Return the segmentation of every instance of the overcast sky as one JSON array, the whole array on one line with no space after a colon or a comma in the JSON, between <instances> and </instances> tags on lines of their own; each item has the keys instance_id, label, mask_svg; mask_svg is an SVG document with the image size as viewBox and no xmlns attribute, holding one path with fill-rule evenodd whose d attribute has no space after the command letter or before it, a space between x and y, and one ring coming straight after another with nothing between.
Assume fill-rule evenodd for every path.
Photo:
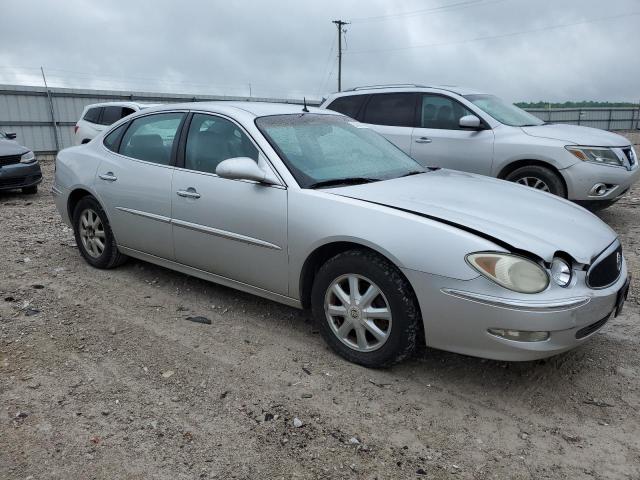
<instances>
[{"instance_id":1,"label":"overcast sky","mask_svg":"<svg viewBox=\"0 0 640 480\"><path fill-rule=\"evenodd\" d=\"M640 101L640 0L423 0L223 1L214 0L94 1L72 0L48 1L23 0L4 4L0 16L0 83L40 84L39 67L43 65L50 85L125 90L246 95L265 96L319 98L337 89L337 34L333 19L351 21L344 36L346 47L343 62L343 89L358 85L389 83L457 84L488 91L513 101L560 100L585 100Z\"/></svg>"}]
</instances>

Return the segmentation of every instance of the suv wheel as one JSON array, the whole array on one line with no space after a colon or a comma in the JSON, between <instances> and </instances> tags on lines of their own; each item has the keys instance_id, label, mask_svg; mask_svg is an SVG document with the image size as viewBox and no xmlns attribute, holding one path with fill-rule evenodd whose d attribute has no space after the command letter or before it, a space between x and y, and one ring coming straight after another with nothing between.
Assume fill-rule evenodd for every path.
<instances>
[{"instance_id":1,"label":"suv wheel","mask_svg":"<svg viewBox=\"0 0 640 480\"><path fill-rule=\"evenodd\" d=\"M548 168L536 165L530 165L518 168L505 177L505 180L510 181L553 194L561 197L566 198L567 194L566 189L560 177L554 172Z\"/></svg>"},{"instance_id":2,"label":"suv wheel","mask_svg":"<svg viewBox=\"0 0 640 480\"><path fill-rule=\"evenodd\" d=\"M409 284L396 267L384 258L372 252L360 250L350 250L331 258L318 271L312 290L312 310L322 336L335 351L348 360L367 367L385 367L400 361L407 357L414 351L421 318L416 298Z\"/></svg>"},{"instance_id":3,"label":"suv wheel","mask_svg":"<svg viewBox=\"0 0 640 480\"><path fill-rule=\"evenodd\" d=\"M123 263L127 257L119 252L105 213L97 200L93 197L88 196L81 199L74 209L73 218L74 233L77 246L85 260L91 265L97 268L107 269L115 267Z\"/></svg>"}]
</instances>

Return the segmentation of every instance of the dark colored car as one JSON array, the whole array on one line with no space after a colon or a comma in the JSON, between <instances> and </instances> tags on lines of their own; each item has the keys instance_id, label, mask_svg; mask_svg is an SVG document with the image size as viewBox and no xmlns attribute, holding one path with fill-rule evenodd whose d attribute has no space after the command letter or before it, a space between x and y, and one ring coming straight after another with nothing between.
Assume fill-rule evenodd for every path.
<instances>
[{"instance_id":1,"label":"dark colored car","mask_svg":"<svg viewBox=\"0 0 640 480\"><path fill-rule=\"evenodd\" d=\"M38 184L42 181L42 175L40 166L33 152L15 141L16 133L7 133L0 131L0 190L4 190L21 189L24 194L35 194L38 188Z\"/></svg>"}]
</instances>

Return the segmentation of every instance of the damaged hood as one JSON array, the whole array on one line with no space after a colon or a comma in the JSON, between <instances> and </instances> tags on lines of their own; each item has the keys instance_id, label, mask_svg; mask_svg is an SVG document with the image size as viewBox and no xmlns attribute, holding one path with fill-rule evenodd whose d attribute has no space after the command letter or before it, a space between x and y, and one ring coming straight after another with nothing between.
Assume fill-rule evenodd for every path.
<instances>
[{"instance_id":1,"label":"damaged hood","mask_svg":"<svg viewBox=\"0 0 640 480\"><path fill-rule=\"evenodd\" d=\"M615 232L597 217L585 209L558 197L516 184L483 176L450 170L439 170L417 175L366 184L328 189L325 192L399 209L478 232L518 249L530 252L547 261L551 261L557 251L566 252L580 263L588 264L617 238Z\"/></svg>"},{"instance_id":2,"label":"damaged hood","mask_svg":"<svg viewBox=\"0 0 640 480\"><path fill-rule=\"evenodd\" d=\"M521 127L525 134L535 137L552 139L567 142L567 144L572 144L584 146L619 147L629 146L630 143L628 139L620 135L603 130L582 126L551 123L537 126Z\"/></svg>"}]
</instances>

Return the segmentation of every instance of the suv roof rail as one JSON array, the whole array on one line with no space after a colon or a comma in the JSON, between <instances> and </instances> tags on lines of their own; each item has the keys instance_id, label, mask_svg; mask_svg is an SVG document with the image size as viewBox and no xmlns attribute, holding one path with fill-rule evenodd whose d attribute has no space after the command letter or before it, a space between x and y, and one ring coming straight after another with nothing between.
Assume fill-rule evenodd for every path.
<instances>
[{"instance_id":1,"label":"suv roof rail","mask_svg":"<svg viewBox=\"0 0 640 480\"><path fill-rule=\"evenodd\" d=\"M342 91L354 91L370 89L394 88L429 88L428 86L419 84L382 84L378 85L372 85L355 87L350 89L344 90Z\"/></svg>"}]
</instances>

